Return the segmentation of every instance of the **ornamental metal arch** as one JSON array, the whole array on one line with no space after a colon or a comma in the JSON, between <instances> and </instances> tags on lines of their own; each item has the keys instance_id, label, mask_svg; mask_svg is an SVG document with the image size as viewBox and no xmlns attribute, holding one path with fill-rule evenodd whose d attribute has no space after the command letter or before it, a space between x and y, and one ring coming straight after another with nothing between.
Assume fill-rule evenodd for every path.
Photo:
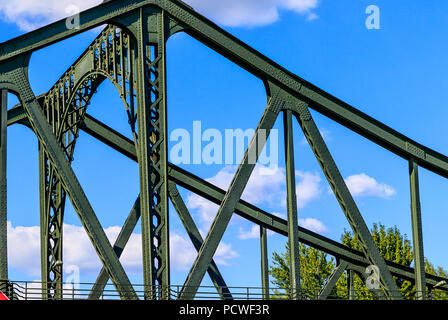
<instances>
[{"instance_id":1,"label":"ornamental metal arch","mask_svg":"<svg viewBox=\"0 0 448 320\"><path fill-rule=\"evenodd\" d=\"M204 277L208 272L222 300L233 298L213 258L233 213L237 214L259 225L261 230L262 283L265 299L269 297L267 268L266 229L288 236L291 260L291 298L300 299L299 246L300 241L337 257L338 266L320 294L319 299L325 299L344 271L362 273L367 265L376 265L380 272L380 291L375 293L391 299L402 299L393 276L415 282L419 298L426 299L426 290L439 284L444 279L424 273L422 225L419 198L418 167L423 167L448 179L448 158L408 138L288 71L220 28L179 0L124 0L105 2L81 13L79 29L67 29L63 20L0 44L1 137L0 142L0 280L8 281L7 243L6 168L6 127L18 123L30 127L39 139L41 234L43 297L47 299L62 299L62 226L66 196L70 199L103 265L89 298L98 299L110 278L122 299L138 299L137 295L119 260L122 252L139 220L142 226L143 270L146 299L169 299L170 278L168 200L172 202L198 254L180 293L180 299L193 299ZM267 94L267 106L251 142L228 190L223 190L167 162L166 41L176 32L184 32L243 68L264 82ZM358 208L310 113L310 108L318 112L409 161L411 205L415 268L409 268L384 260L374 242ZM109 242L71 166L77 138L81 129L139 164L140 192L115 244ZM354 233L360 239L362 251L357 251L298 226L295 180L293 128L294 121L299 124ZM262 131L269 133L280 114L284 123L288 219L284 220L240 199L255 165L250 157L258 158L263 148L258 138ZM103 24L108 25L48 93L36 97L29 83L27 70L31 53ZM127 112L133 136L132 141L88 115L87 108L93 95L105 79L109 79L117 89ZM205 239L200 234L178 190L178 185L219 205L216 217ZM21 104L7 111L7 92L15 93Z\"/></svg>"}]
</instances>

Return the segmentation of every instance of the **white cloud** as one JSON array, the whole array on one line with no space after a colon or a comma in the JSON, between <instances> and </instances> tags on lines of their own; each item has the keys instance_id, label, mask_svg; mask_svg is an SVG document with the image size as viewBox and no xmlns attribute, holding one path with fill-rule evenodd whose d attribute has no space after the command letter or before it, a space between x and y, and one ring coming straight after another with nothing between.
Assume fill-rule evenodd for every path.
<instances>
[{"instance_id":1,"label":"white cloud","mask_svg":"<svg viewBox=\"0 0 448 320\"><path fill-rule=\"evenodd\" d=\"M296 171L296 186L297 204L298 208L303 208L307 206L309 202L316 199L321 194L321 188L320 184L321 180L320 175L309 172Z\"/></svg>"},{"instance_id":2,"label":"white cloud","mask_svg":"<svg viewBox=\"0 0 448 320\"><path fill-rule=\"evenodd\" d=\"M259 239L260 237L260 227L257 225L252 225L252 226L249 230L245 230L242 226L239 227L238 236L239 239L242 240L255 239ZM275 234L273 231L269 230L267 230L267 236L271 236Z\"/></svg>"},{"instance_id":3,"label":"white cloud","mask_svg":"<svg viewBox=\"0 0 448 320\"><path fill-rule=\"evenodd\" d=\"M8 254L10 267L25 273L33 277L40 277L40 229L38 226L28 227L19 226L15 227L8 221ZM100 261L86 233L82 227L72 225L64 224L64 266L74 265L80 268L81 274L93 274L98 273L102 266ZM175 232L170 232L170 246L171 266L176 270L188 270L196 258L197 253L189 239ZM127 272L135 274L141 274L142 264L141 234L132 234L130 239L121 257L120 261ZM231 244L221 243L218 248L214 259L219 264L224 265L228 265L230 260L237 258L240 255L233 249ZM116 226L105 229L106 234L112 244L120 232L121 228Z\"/></svg>"},{"instance_id":4,"label":"white cloud","mask_svg":"<svg viewBox=\"0 0 448 320\"><path fill-rule=\"evenodd\" d=\"M254 170L243 193L242 198L246 201L255 205L266 204L270 206L274 206L279 204L284 205L286 196L285 191L286 176L284 168L271 168L261 165L257 165ZM236 170L233 170L232 178Z\"/></svg>"},{"instance_id":5,"label":"white cloud","mask_svg":"<svg viewBox=\"0 0 448 320\"><path fill-rule=\"evenodd\" d=\"M8 239L8 261L10 266L18 270L27 272L30 276L39 276L41 271L40 258L40 227L24 227L18 226L14 228L9 221L7 225Z\"/></svg>"},{"instance_id":6,"label":"white cloud","mask_svg":"<svg viewBox=\"0 0 448 320\"><path fill-rule=\"evenodd\" d=\"M242 199L254 205L264 205L271 208L284 209L286 206L286 176L284 168L271 168L257 164L242 195ZM319 174L310 172L296 171L296 184L297 202L298 208L304 208L312 201L318 198L321 193L321 179ZM201 229L208 230L215 217L219 207L215 204L195 194L190 194L187 199L187 206L197 214L199 218ZM236 166L227 166L218 172L214 177L207 179L207 181L227 191L236 171Z\"/></svg>"},{"instance_id":7,"label":"white cloud","mask_svg":"<svg viewBox=\"0 0 448 320\"><path fill-rule=\"evenodd\" d=\"M171 264L174 269L179 270L189 270L197 256L197 252L194 248L190 240L185 236L183 236L175 232L171 232L170 235ZM233 249L232 244L221 242L218 247L214 256L214 261L219 265L226 266L230 264L230 261L239 257L239 254Z\"/></svg>"},{"instance_id":8,"label":"white cloud","mask_svg":"<svg viewBox=\"0 0 448 320\"><path fill-rule=\"evenodd\" d=\"M102 0L30 0L10 1L12 0L0 0L0 17L5 21L17 24L22 31L30 31L56 21L65 17L72 15L74 13L65 11L71 6L77 6L81 12L82 11L100 4Z\"/></svg>"},{"instance_id":9,"label":"white cloud","mask_svg":"<svg viewBox=\"0 0 448 320\"><path fill-rule=\"evenodd\" d=\"M217 249L214 257L214 261L218 264L220 265L227 266L229 265L229 261L231 260L239 257L239 254L235 251L233 250L232 245L233 244L221 242Z\"/></svg>"},{"instance_id":10,"label":"white cloud","mask_svg":"<svg viewBox=\"0 0 448 320\"><path fill-rule=\"evenodd\" d=\"M239 227L238 236L239 239L242 240L252 239L256 239L260 237L260 229L258 225L253 225L249 230L249 231L244 230L242 226Z\"/></svg>"},{"instance_id":11,"label":"white cloud","mask_svg":"<svg viewBox=\"0 0 448 320\"><path fill-rule=\"evenodd\" d=\"M322 222L317 219L313 218L307 218L305 219L299 219L299 225L309 230L318 233L322 233L320 234L327 232L327 228L326 227Z\"/></svg>"},{"instance_id":12,"label":"white cloud","mask_svg":"<svg viewBox=\"0 0 448 320\"><path fill-rule=\"evenodd\" d=\"M194 248L191 242L184 237L176 233L172 233L170 240L170 249L178 254L171 255L173 259L172 264L178 270L187 270L191 266L195 259L197 255L197 253Z\"/></svg>"},{"instance_id":13,"label":"white cloud","mask_svg":"<svg viewBox=\"0 0 448 320\"><path fill-rule=\"evenodd\" d=\"M396 190L392 187L384 183L379 183L373 178L369 176L364 173L363 174L352 175L345 179L346 184L353 196L362 197L372 196L384 198L389 198L396 194Z\"/></svg>"},{"instance_id":14,"label":"white cloud","mask_svg":"<svg viewBox=\"0 0 448 320\"><path fill-rule=\"evenodd\" d=\"M285 10L292 11L307 17L307 20L314 20L318 18L317 14L312 11L319 5L319 0L228 0L224 1L220 0L187 0L188 3L199 12L209 17L218 23L227 26L247 26L251 27L267 25L275 22L279 19L280 11Z\"/></svg>"},{"instance_id":15,"label":"white cloud","mask_svg":"<svg viewBox=\"0 0 448 320\"><path fill-rule=\"evenodd\" d=\"M310 13L307 18L308 21L312 21L318 19L319 17L318 15L314 13Z\"/></svg>"},{"instance_id":16,"label":"white cloud","mask_svg":"<svg viewBox=\"0 0 448 320\"><path fill-rule=\"evenodd\" d=\"M212 223L214 218L215 217L219 207L215 204L195 194L190 194L187 199L187 204L188 208L192 210L199 215L201 225L198 226L200 230L202 235L207 234L203 229L208 230Z\"/></svg>"},{"instance_id":17,"label":"white cloud","mask_svg":"<svg viewBox=\"0 0 448 320\"><path fill-rule=\"evenodd\" d=\"M276 212L272 212L271 214L278 217L283 219L286 220L287 218L287 217L284 213Z\"/></svg>"},{"instance_id":18,"label":"white cloud","mask_svg":"<svg viewBox=\"0 0 448 320\"><path fill-rule=\"evenodd\" d=\"M307 17L307 20L314 20L318 17L312 10L318 7L318 0L206 0L185 0L195 9L221 24L227 26L260 26L272 23L279 19L279 11L286 10L292 11ZM0 17L5 21L17 24L22 31L30 31L58 20L71 15L72 13L66 11L69 6L76 6L82 11L100 4L103 0L22 0L18 1L4 0L0 0Z\"/></svg>"}]
</instances>

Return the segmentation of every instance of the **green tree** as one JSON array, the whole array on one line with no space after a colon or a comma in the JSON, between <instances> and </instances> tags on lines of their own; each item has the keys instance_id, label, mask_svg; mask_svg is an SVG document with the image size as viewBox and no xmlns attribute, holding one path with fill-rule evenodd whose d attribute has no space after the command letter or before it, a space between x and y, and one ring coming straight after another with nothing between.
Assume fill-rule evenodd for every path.
<instances>
[{"instance_id":1,"label":"green tree","mask_svg":"<svg viewBox=\"0 0 448 320\"><path fill-rule=\"evenodd\" d=\"M406 235L402 235L398 228L396 227L386 229L385 225L379 224L374 224L371 230L372 237L382 256L387 260L406 266L411 266L413 259L413 253L411 244ZM364 280L364 275L355 274L354 279L354 288L357 295L357 299L373 299L373 294L366 288ZM353 236L352 232L345 230L340 240L346 246L361 251L361 244L357 236ZM409 297L413 295L414 287L411 282L400 279L394 277L398 287L404 297ZM348 287L348 277L345 272L341 277L336 286L338 295L343 296L347 295Z\"/></svg>"},{"instance_id":2,"label":"green tree","mask_svg":"<svg viewBox=\"0 0 448 320\"><path fill-rule=\"evenodd\" d=\"M426 259L425 260L425 269L426 273L440 277L447 279L448 277L448 272L441 267L437 267L437 268ZM436 300L447 300L448 298L448 292L439 289L435 289L430 292L429 293L430 298Z\"/></svg>"},{"instance_id":3,"label":"green tree","mask_svg":"<svg viewBox=\"0 0 448 320\"><path fill-rule=\"evenodd\" d=\"M312 292L317 292L322 289L336 267L335 259L326 255L328 254L300 243L300 271L301 285L302 289L307 291L311 297ZM386 259L402 265L410 267L413 261L413 253L411 244L405 233L403 236L397 227L387 228L383 225L379 223L372 226L371 233L373 238L382 256ZM273 264L270 268L270 274L273 279L272 284L289 292L289 250L287 244L286 249L286 253L273 253ZM372 299L373 295L366 287L364 281L364 275L354 273L354 288L357 295L356 299ZM331 296L348 297L348 276L345 272L339 280ZM404 297L412 298L415 294L415 286L409 281L399 279L394 277L398 287ZM359 239L350 232L345 229L340 241L346 246L360 251L361 247ZM427 261L425 267L427 273L446 278L448 273L439 267L437 268ZM433 290L433 297L442 298L447 297L446 293L440 290Z\"/></svg>"},{"instance_id":4,"label":"green tree","mask_svg":"<svg viewBox=\"0 0 448 320\"><path fill-rule=\"evenodd\" d=\"M335 268L335 262L333 258L328 259L327 254L314 248L307 246L303 244L299 244L300 258L299 257L300 267L301 288L307 291L305 294L311 298L315 297L318 292L316 289L323 287L323 286ZM288 296L290 292L290 279L289 275L290 271L289 264L289 243L286 244L286 253L279 254L275 252L273 254L273 261L274 265L270 267L270 274L273 278L272 283L278 288L283 288ZM282 294L278 292L276 294L279 298Z\"/></svg>"}]
</instances>

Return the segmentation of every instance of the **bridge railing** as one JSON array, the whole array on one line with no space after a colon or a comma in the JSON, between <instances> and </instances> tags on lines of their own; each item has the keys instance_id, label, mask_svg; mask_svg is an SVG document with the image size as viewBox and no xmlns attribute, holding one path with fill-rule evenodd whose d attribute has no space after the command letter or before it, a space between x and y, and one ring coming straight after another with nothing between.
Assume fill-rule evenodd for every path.
<instances>
[{"instance_id":1,"label":"bridge railing","mask_svg":"<svg viewBox=\"0 0 448 320\"><path fill-rule=\"evenodd\" d=\"M34 281L0 281L3 292L13 300L44 300L43 289L44 286L42 282ZM290 300L292 297L290 290L282 288L269 288L269 295L264 288L258 287L228 287L233 300ZM140 299L144 300L146 296L156 300L159 296L168 296L172 300L178 300L183 287L182 285L160 286L149 288L142 285L133 285L134 289ZM64 300L87 300L92 291L94 283L66 283L62 285L62 291L56 294ZM340 291L334 291L325 298L329 300L383 300L387 298L368 290L354 290L351 295L346 290ZM214 286L200 286L197 291L195 300L222 300L222 297ZM318 300L321 290L319 289L304 289L299 291L296 295L300 300ZM107 284L102 292L99 299L102 300L119 300L120 296L112 284ZM448 293L443 291L434 290L425 294L425 298L429 300L448 300ZM414 290L410 290L404 294L404 298L408 300L415 300L423 294ZM56 289L50 289L53 296Z\"/></svg>"}]
</instances>

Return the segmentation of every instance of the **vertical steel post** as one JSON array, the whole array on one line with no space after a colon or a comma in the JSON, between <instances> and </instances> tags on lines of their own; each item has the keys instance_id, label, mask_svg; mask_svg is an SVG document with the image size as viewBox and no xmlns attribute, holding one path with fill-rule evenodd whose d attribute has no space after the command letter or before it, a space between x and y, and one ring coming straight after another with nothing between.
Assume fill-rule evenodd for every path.
<instances>
[{"instance_id":1,"label":"vertical steel post","mask_svg":"<svg viewBox=\"0 0 448 320\"><path fill-rule=\"evenodd\" d=\"M8 90L0 90L0 163L0 290L4 292L6 291L8 276L8 267L7 244L7 166L7 100Z\"/></svg>"},{"instance_id":2,"label":"vertical steel post","mask_svg":"<svg viewBox=\"0 0 448 320\"><path fill-rule=\"evenodd\" d=\"M42 288L46 288L45 295L45 299L51 299L62 300L63 267L62 250L62 243L63 225L65 202L65 194L62 188L62 185L54 169L50 163L47 156L39 145L39 188L41 193L40 197L41 221L41 246L42 268L42 280L45 284Z\"/></svg>"},{"instance_id":3,"label":"vertical steel post","mask_svg":"<svg viewBox=\"0 0 448 320\"><path fill-rule=\"evenodd\" d=\"M417 295L416 298L421 300L426 298L426 290L425 267L424 255L423 240L422 224L420 200L419 186L418 165L417 161L411 157L409 164L410 186L411 202L412 228L414 252L414 257L415 279Z\"/></svg>"},{"instance_id":4,"label":"vertical steel post","mask_svg":"<svg viewBox=\"0 0 448 320\"><path fill-rule=\"evenodd\" d=\"M47 240L48 236L47 213L47 207L46 202L47 196L46 187L47 165L47 161L44 149L41 143L39 141L39 186L40 208L40 224L41 252L41 263L42 285L42 299L47 300L49 295L48 286L48 279L47 275L48 271L48 259L47 255L48 251L48 242Z\"/></svg>"},{"instance_id":5,"label":"vertical steel post","mask_svg":"<svg viewBox=\"0 0 448 320\"><path fill-rule=\"evenodd\" d=\"M265 227L260 226L260 236L261 258L261 272L262 294L262 298L265 300L269 300L270 296L269 291L269 263L268 259L267 240L267 231Z\"/></svg>"},{"instance_id":6,"label":"vertical steel post","mask_svg":"<svg viewBox=\"0 0 448 320\"><path fill-rule=\"evenodd\" d=\"M354 271L350 269L351 270L347 270L348 276L347 282L348 286L348 294L349 300L355 300L354 280Z\"/></svg>"},{"instance_id":7,"label":"vertical steel post","mask_svg":"<svg viewBox=\"0 0 448 320\"><path fill-rule=\"evenodd\" d=\"M164 289L170 286L169 253L168 198L167 143L166 66L166 37L165 33L166 25L164 11L154 14L141 9L138 26L137 43L137 78L138 86L137 90L138 144L138 156L140 172L141 213L142 233L143 265L145 292L145 299L156 299L155 289L159 288L159 299L169 299L169 294Z\"/></svg>"},{"instance_id":8,"label":"vertical steel post","mask_svg":"<svg viewBox=\"0 0 448 320\"><path fill-rule=\"evenodd\" d=\"M298 299L298 295L300 291L300 271L299 248L298 223L297 210L297 203L295 177L294 149L293 138L292 112L289 110L283 111L284 121L285 153L286 169L287 191L288 230L289 251L290 259L290 275L291 297L293 299Z\"/></svg>"},{"instance_id":9,"label":"vertical steel post","mask_svg":"<svg viewBox=\"0 0 448 320\"><path fill-rule=\"evenodd\" d=\"M40 216L41 220L40 224L41 234L41 263L43 299L51 299L62 300L63 282L63 220L66 196L59 178L49 160L40 143L39 144L39 179L40 201Z\"/></svg>"}]
</instances>

